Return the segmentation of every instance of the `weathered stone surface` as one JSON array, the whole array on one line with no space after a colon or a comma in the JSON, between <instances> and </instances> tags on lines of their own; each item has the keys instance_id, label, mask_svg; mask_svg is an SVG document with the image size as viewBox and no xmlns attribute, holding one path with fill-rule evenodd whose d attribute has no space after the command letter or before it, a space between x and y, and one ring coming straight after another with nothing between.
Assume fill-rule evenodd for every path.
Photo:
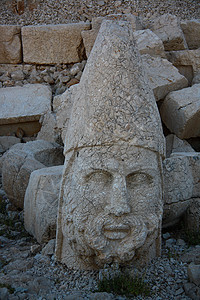
<instances>
[{"instance_id":1,"label":"weathered stone surface","mask_svg":"<svg viewBox=\"0 0 200 300\"><path fill-rule=\"evenodd\" d=\"M44 140L50 142L58 142L59 138L59 135L56 129L56 118L55 114L51 113L48 113L41 117L40 122L42 125L41 129L38 134L37 136L37 140Z\"/></svg>"},{"instance_id":2,"label":"weathered stone surface","mask_svg":"<svg viewBox=\"0 0 200 300\"><path fill-rule=\"evenodd\" d=\"M3 187L10 201L17 207L23 208L24 202L24 197L25 193L29 180L30 174L35 170L43 168L49 166L59 165L63 163L62 148L56 144L50 143L46 141L39 140L37 141L29 142L25 144L17 144L10 148L10 150L5 153L3 157L2 177L2 181Z\"/></svg>"},{"instance_id":3,"label":"weathered stone surface","mask_svg":"<svg viewBox=\"0 0 200 300\"><path fill-rule=\"evenodd\" d=\"M200 184L199 180L200 168L200 153L192 152L185 152L179 153L172 153L170 157L166 159L163 163L164 179L164 208L163 223L164 227L175 224L186 211L190 204L193 198L200 197Z\"/></svg>"},{"instance_id":4,"label":"weathered stone surface","mask_svg":"<svg viewBox=\"0 0 200 300\"><path fill-rule=\"evenodd\" d=\"M153 90L156 100L157 101L164 99L164 98L169 92L181 89L188 86L188 82L186 78L180 74L176 68L168 61L167 60L160 57L152 57L149 55L142 55L142 61L148 77L150 86Z\"/></svg>"},{"instance_id":5,"label":"weathered stone surface","mask_svg":"<svg viewBox=\"0 0 200 300\"><path fill-rule=\"evenodd\" d=\"M181 50L188 49L187 44L178 19L175 15L168 14L164 14L156 18L151 21L150 29L156 34L159 36L159 37L163 42L166 51Z\"/></svg>"},{"instance_id":6,"label":"weathered stone surface","mask_svg":"<svg viewBox=\"0 0 200 300\"><path fill-rule=\"evenodd\" d=\"M92 29L88 31L82 31L81 34L83 39L85 50L86 48L86 54L88 58L91 51L97 36L103 20L116 20L116 19L124 21L128 21L131 25L132 31L144 29L143 28L140 21L140 20L137 16L129 14L116 14L112 15L108 15L104 17L96 17L92 19Z\"/></svg>"},{"instance_id":7,"label":"weathered stone surface","mask_svg":"<svg viewBox=\"0 0 200 300\"><path fill-rule=\"evenodd\" d=\"M196 84L191 87L186 88L179 91L175 91L168 94L160 108L161 117L163 121L168 128L171 132L176 134L179 138L184 139L200 136L200 84Z\"/></svg>"},{"instance_id":8,"label":"weathered stone surface","mask_svg":"<svg viewBox=\"0 0 200 300\"><path fill-rule=\"evenodd\" d=\"M18 138L13 136L0 136L0 153L2 153L6 151L12 147L14 145L21 142L22 141Z\"/></svg>"},{"instance_id":9,"label":"weathered stone surface","mask_svg":"<svg viewBox=\"0 0 200 300\"><path fill-rule=\"evenodd\" d=\"M47 255L45 256L52 255L55 253L55 239L51 239L42 250L42 255ZM57 216L57 212L56 210L56 214Z\"/></svg>"},{"instance_id":10,"label":"weathered stone surface","mask_svg":"<svg viewBox=\"0 0 200 300\"><path fill-rule=\"evenodd\" d=\"M4 25L0 25L0 63L20 63L22 60L21 41L21 39L20 34L21 30L20 26Z\"/></svg>"},{"instance_id":11,"label":"weathered stone surface","mask_svg":"<svg viewBox=\"0 0 200 300\"><path fill-rule=\"evenodd\" d=\"M200 198L196 198L191 201L190 205L187 210L184 216L184 222L187 229L192 232L194 231L198 232L200 229ZM199 172L198 176L200 174Z\"/></svg>"},{"instance_id":12,"label":"weathered stone surface","mask_svg":"<svg viewBox=\"0 0 200 300\"><path fill-rule=\"evenodd\" d=\"M195 263L191 263L188 267L188 275L190 282L191 282L197 285L198 286L200 286L200 264L198 265L193 264Z\"/></svg>"},{"instance_id":13,"label":"weathered stone surface","mask_svg":"<svg viewBox=\"0 0 200 300\"><path fill-rule=\"evenodd\" d=\"M182 140L177 137L176 135L171 134L167 136L166 137L166 158L170 157L171 153L178 152L195 152L195 151L191 146L186 140Z\"/></svg>"},{"instance_id":14,"label":"weathered stone surface","mask_svg":"<svg viewBox=\"0 0 200 300\"><path fill-rule=\"evenodd\" d=\"M87 23L81 22L79 23L70 24L54 25L26 26L22 27L23 58L24 62L41 64L62 63L73 63L78 62L82 60L84 55L84 48L82 42L81 31L88 30L91 26Z\"/></svg>"},{"instance_id":15,"label":"weathered stone surface","mask_svg":"<svg viewBox=\"0 0 200 300\"><path fill-rule=\"evenodd\" d=\"M200 84L200 71L197 73L196 74L194 77L192 81L192 85L196 84Z\"/></svg>"},{"instance_id":16,"label":"weathered stone surface","mask_svg":"<svg viewBox=\"0 0 200 300\"><path fill-rule=\"evenodd\" d=\"M164 154L165 144L155 99L152 91L149 87L134 40L131 29L127 22L107 20L103 22L74 97L65 142L65 162L60 194L56 248L56 257L70 268L93 269L100 268L106 263L118 262L120 264L127 264L132 263L143 265L160 253L160 231L162 212L161 158Z\"/></svg>"},{"instance_id":17,"label":"weathered stone surface","mask_svg":"<svg viewBox=\"0 0 200 300\"><path fill-rule=\"evenodd\" d=\"M154 33L151 30L147 29L145 30L138 30L133 33L133 35L136 41L137 46L139 50L140 54L148 54L152 56L160 56L164 58L166 57L163 44L160 38Z\"/></svg>"},{"instance_id":18,"label":"weathered stone surface","mask_svg":"<svg viewBox=\"0 0 200 300\"><path fill-rule=\"evenodd\" d=\"M191 20L187 20L181 21L181 25L180 23L182 29L189 48L190 49L198 49L200 46L200 19L193 19Z\"/></svg>"},{"instance_id":19,"label":"weathered stone surface","mask_svg":"<svg viewBox=\"0 0 200 300\"><path fill-rule=\"evenodd\" d=\"M166 53L167 57L168 60L177 68L185 66L188 67L192 67L193 73L193 75L195 75L199 72L200 66L200 48L195 50L176 51L171 51L168 53Z\"/></svg>"},{"instance_id":20,"label":"weathered stone surface","mask_svg":"<svg viewBox=\"0 0 200 300\"><path fill-rule=\"evenodd\" d=\"M56 226L58 203L58 199L61 180L63 166L55 166L53 167L45 168L38 170L34 171L31 173L24 200L24 220L25 228L28 232L34 236L39 243L47 242L52 239L56 237Z\"/></svg>"},{"instance_id":21,"label":"weathered stone surface","mask_svg":"<svg viewBox=\"0 0 200 300\"><path fill-rule=\"evenodd\" d=\"M56 127L62 138L63 142L65 141L66 134L68 126L69 119L71 114L71 111L73 103L73 99L79 87L79 85L75 85L75 86L70 87L66 92L61 95L54 97L53 102L53 107L54 111L56 114Z\"/></svg>"},{"instance_id":22,"label":"weathered stone surface","mask_svg":"<svg viewBox=\"0 0 200 300\"><path fill-rule=\"evenodd\" d=\"M28 84L21 87L14 87L4 88L0 89L0 104L1 108L0 113L0 135L4 134L4 128L6 125L11 128L14 123L16 129L19 127L23 129L25 132L30 133L30 132L35 133L35 130L37 130L37 124L35 129L33 128L29 128L27 123L31 122L29 127L34 126L33 122L38 121L43 114L50 112L51 108L51 101L52 93L50 87L44 85L38 84ZM28 128L23 127L26 123Z\"/></svg>"}]
</instances>

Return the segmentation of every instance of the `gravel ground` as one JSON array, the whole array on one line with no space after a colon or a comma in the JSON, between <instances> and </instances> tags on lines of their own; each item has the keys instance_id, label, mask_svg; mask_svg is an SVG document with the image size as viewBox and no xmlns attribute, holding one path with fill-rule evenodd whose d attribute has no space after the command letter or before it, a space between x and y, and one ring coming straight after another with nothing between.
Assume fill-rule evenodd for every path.
<instances>
[{"instance_id":1,"label":"gravel ground","mask_svg":"<svg viewBox=\"0 0 200 300\"><path fill-rule=\"evenodd\" d=\"M24 0L25 5L24 12L20 14L17 11L16 0L1 0L0 11L0 24L17 24L21 25L44 24L58 24L83 21L90 20L91 22L92 17L98 16L102 16L113 13L136 13L141 16L149 18L153 15L168 13L174 14L183 19L200 18L200 0L168 0L164 1L156 0L148 1L150 0L119 0L115 1L105 0L61 0L57 1L53 0Z\"/></svg>"}]
</instances>

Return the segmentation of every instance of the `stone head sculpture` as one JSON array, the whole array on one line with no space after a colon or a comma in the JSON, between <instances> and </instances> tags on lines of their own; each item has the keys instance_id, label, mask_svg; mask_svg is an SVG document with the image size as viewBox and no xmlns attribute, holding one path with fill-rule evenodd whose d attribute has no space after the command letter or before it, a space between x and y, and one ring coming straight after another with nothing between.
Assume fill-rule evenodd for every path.
<instances>
[{"instance_id":1,"label":"stone head sculpture","mask_svg":"<svg viewBox=\"0 0 200 300\"><path fill-rule=\"evenodd\" d=\"M162 215L162 172L161 161L164 154L164 141L159 114L153 94L149 87L132 34L129 23L119 21L104 21L101 28L83 74L75 96L65 142L65 163L60 195L56 248L56 255L58 259L69 267L79 269L91 269L100 268L105 264L116 262L123 265L131 262L140 264L145 263L160 253L160 230Z\"/></svg>"}]
</instances>

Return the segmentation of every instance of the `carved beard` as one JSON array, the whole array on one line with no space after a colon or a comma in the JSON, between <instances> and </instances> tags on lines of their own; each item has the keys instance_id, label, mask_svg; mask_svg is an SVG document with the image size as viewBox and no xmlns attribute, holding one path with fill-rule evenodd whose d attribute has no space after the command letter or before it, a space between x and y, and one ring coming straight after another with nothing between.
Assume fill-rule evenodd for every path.
<instances>
[{"instance_id":1,"label":"carved beard","mask_svg":"<svg viewBox=\"0 0 200 300\"><path fill-rule=\"evenodd\" d=\"M68 223L68 238L70 241L71 246L78 256L84 259L84 257L94 257L95 262L98 266L102 266L106 263L117 262L122 264L131 260L132 260L135 254L135 250L143 246L147 237L155 232L158 228L159 221L156 214L152 214L147 217L137 216L132 214L124 215L121 217L116 217L105 213L101 213L95 218L91 216L83 217L75 215L70 227Z\"/></svg>"}]
</instances>

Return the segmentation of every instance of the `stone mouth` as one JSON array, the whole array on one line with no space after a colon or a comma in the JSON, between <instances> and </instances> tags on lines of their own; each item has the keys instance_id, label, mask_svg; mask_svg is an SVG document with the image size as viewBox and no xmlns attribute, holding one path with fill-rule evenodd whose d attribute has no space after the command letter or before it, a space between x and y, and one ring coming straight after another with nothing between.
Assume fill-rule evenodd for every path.
<instances>
[{"instance_id":1,"label":"stone mouth","mask_svg":"<svg viewBox=\"0 0 200 300\"><path fill-rule=\"evenodd\" d=\"M122 239L126 237L130 232L130 226L122 224L113 225L113 224L111 225L105 225L103 228L104 236L109 239L116 240Z\"/></svg>"}]
</instances>

